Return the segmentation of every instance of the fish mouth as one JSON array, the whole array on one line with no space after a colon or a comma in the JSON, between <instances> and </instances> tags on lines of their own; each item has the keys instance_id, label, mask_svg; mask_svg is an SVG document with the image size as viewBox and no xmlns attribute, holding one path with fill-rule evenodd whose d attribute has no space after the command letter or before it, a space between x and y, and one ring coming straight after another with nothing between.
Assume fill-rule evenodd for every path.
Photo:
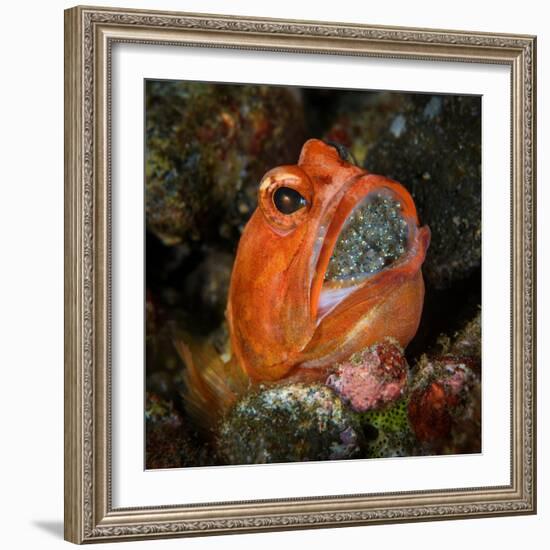
<instances>
[{"instance_id":1,"label":"fish mouth","mask_svg":"<svg viewBox=\"0 0 550 550\"><path fill-rule=\"evenodd\" d=\"M346 219L335 244L324 277L324 284L331 284L352 285L362 281L367 277L379 272L393 263L403 255L406 249L409 230L407 222L403 216L400 202L387 192L383 191L375 191L368 194L361 202L356 205Z\"/></svg>"},{"instance_id":2,"label":"fish mouth","mask_svg":"<svg viewBox=\"0 0 550 550\"><path fill-rule=\"evenodd\" d=\"M319 322L344 300L353 293L360 289L375 276L404 261L416 227L416 211L413 216L406 212L404 202L394 190L388 187L377 187L352 198L344 196L323 239L323 244L317 264L316 281L319 293L314 314Z\"/></svg>"}]
</instances>

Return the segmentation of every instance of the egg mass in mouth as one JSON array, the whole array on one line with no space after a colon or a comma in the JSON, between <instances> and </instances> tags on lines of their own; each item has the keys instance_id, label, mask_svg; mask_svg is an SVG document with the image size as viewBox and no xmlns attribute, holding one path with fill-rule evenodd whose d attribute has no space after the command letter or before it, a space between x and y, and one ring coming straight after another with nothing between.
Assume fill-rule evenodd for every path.
<instances>
[{"instance_id":1,"label":"egg mass in mouth","mask_svg":"<svg viewBox=\"0 0 550 550\"><path fill-rule=\"evenodd\" d=\"M369 275L375 274L399 259L406 251L409 229L408 225L402 214L401 204L388 193L380 192L369 194L356 206L348 217L339 235L325 274L325 282L336 281L348 283L353 283Z\"/></svg>"}]
</instances>

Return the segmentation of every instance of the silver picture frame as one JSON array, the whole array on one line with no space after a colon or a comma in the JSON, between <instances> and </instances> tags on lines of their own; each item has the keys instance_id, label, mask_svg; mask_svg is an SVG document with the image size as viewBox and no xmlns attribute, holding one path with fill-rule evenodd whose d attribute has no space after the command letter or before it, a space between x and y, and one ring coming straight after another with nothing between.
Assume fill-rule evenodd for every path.
<instances>
[{"instance_id":1,"label":"silver picture frame","mask_svg":"<svg viewBox=\"0 0 550 550\"><path fill-rule=\"evenodd\" d=\"M535 159L536 37L531 36L252 18L107 8L77 7L65 11L65 492L65 539L78 543L267 531L536 513L536 423L535 405L536 295L535 266L536 188ZM319 55L330 54L506 65L511 71L511 117L512 121L510 183L512 190L512 291L511 464L511 484L504 486L377 494L315 497L173 506L154 506L131 509L113 509L111 494L111 454L110 275L111 261L110 230L112 214L110 200L111 51L114 44L119 42L267 51L304 52Z\"/></svg>"}]
</instances>

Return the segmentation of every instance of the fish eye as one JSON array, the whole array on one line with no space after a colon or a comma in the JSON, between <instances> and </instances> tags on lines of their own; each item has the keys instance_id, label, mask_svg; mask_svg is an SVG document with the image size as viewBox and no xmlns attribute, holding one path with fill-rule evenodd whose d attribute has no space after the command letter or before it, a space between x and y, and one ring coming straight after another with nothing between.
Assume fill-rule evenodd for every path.
<instances>
[{"instance_id":1,"label":"fish eye","mask_svg":"<svg viewBox=\"0 0 550 550\"><path fill-rule=\"evenodd\" d=\"M306 206L308 201L297 191L289 187L280 186L273 194L273 202L278 211L285 215L289 215Z\"/></svg>"}]
</instances>

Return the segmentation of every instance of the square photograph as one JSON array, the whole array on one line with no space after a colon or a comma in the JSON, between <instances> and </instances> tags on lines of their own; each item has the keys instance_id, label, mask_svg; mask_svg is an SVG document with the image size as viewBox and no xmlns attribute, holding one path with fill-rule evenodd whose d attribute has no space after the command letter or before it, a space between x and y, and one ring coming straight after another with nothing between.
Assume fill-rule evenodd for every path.
<instances>
[{"instance_id":1,"label":"square photograph","mask_svg":"<svg viewBox=\"0 0 550 550\"><path fill-rule=\"evenodd\" d=\"M145 228L145 469L154 469L481 453L481 96L163 80L145 80Z\"/></svg>"}]
</instances>

